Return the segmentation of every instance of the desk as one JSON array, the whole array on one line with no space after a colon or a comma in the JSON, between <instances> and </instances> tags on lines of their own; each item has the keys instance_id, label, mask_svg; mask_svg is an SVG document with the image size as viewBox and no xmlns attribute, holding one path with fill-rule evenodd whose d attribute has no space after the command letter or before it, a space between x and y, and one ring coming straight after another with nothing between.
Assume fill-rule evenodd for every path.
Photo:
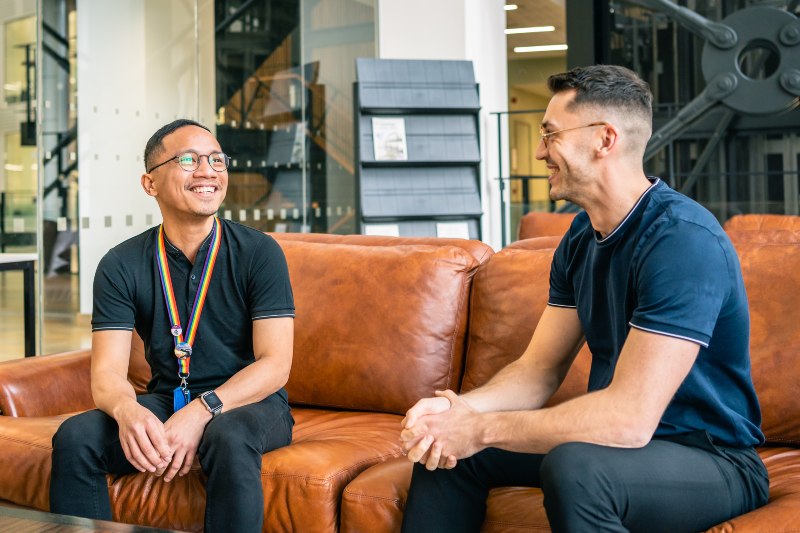
<instances>
[{"instance_id":1,"label":"desk","mask_svg":"<svg viewBox=\"0 0 800 533\"><path fill-rule=\"evenodd\" d=\"M35 355L36 346L35 327L35 286L34 267L38 257L36 253L0 253L0 271L15 270L22 270L24 281L23 285L24 319L25 356L27 357Z\"/></svg>"}]
</instances>

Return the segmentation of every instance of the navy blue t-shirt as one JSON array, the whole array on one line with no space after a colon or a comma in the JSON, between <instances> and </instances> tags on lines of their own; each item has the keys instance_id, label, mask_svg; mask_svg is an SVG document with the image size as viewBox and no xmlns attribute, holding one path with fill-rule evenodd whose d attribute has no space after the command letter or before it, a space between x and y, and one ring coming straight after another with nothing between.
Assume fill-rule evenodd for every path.
<instances>
[{"instance_id":1,"label":"navy blue t-shirt","mask_svg":"<svg viewBox=\"0 0 800 533\"><path fill-rule=\"evenodd\" d=\"M585 211L577 216L555 253L551 269L549 305L576 308L592 357L588 390L595 391L609 386L630 327L687 340L701 345L696 361L667 408L655 433L655 437L667 437L705 431L719 444L730 446L753 446L763 443L760 408L751 379L749 349L749 310L738 257L730 241L713 215L697 203L670 188L659 179L651 179L652 184L618 227L604 238L594 230Z\"/></svg>"},{"instance_id":2,"label":"navy blue t-shirt","mask_svg":"<svg viewBox=\"0 0 800 533\"><path fill-rule=\"evenodd\" d=\"M221 218L222 239L194 343L188 383L193 396L218 387L238 371L255 361L253 348L252 321L274 317L294 317L294 303L285 256L274 239L257 230ZM151 368L152 378L148 386L148 392L168 394L180 383L169 319L155 255L158 226L113 247L99 262L94 281L92 329L96 331L112 329L136 330L144 341L145 356ZM165 240L168 262L180 318L185 331L209 249L210 234L199 249L193 265L177 247Z\"/></svg>"}]
</instances>

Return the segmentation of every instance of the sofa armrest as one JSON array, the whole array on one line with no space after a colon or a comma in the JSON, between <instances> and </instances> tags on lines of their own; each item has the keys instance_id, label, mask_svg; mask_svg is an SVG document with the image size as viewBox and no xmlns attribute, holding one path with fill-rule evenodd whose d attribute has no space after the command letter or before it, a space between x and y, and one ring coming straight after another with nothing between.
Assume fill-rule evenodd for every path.
<instances>
[{"instance_id":1,"label":"sofa armrest","mask_svg":"<svg viewBox=\"0 0 800 533\"><path fill-rule=\"evenodd\" d=\"M83 350L59 354L12 360L0 363L0 414L17 417L50 416L81 411L94 408L90 385L90 350Z\"/></svg>"}]
</instances>

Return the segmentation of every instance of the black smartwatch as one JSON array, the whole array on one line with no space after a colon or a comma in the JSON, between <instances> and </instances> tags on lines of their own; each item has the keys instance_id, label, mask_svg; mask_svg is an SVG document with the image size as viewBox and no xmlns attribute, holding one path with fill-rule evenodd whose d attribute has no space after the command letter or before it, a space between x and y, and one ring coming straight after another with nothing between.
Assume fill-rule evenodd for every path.
<instances>
[{"instance_id":1,"label":"black smartwatch","mask_svg":"<svg viewBox=\"0 0 800 533\"><path fill-rule=\"evenodd\" d=\"M214 391L208 391L200 395L200 400L208 411L212 414L212 419L218 415L221 411L224 405Z\"/></svg>"}]
</instances>

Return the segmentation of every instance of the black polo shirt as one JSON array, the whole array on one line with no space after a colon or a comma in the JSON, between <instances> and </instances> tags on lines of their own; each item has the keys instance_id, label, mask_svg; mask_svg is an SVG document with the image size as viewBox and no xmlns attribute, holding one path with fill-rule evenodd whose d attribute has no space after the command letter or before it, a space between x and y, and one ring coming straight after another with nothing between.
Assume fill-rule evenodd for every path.
<instances>
[{"instance_id":1,"label":"black polo shirt","mask_svg":"<svg viewBox=\"0 0 800 533\"><path fill-rule=\"evenodd\" d=\"M221 218L222 240L193 347L190 369L189 386L193 395L218 387L234 374L254 361L252 329L252 320L276 317L294 317L294 303L285 256L275 240L259 231ZM174 355L174 343L155 256L158 234L158 226L113 247L99 263L94 280L92 330L97 331L113 329L136 330L144 341L145 356L152 370L148 391L168 394L179 384L177 359ZM210 234L200 248L193 265L179 249L166 240L168 262L182 327L185 332L210 244Z\"/></svg>"},{"instance_id":2,"label":"black polo shirt","mask_svg":"<svg viewBox=\"0 0 800 533\"><path fill-rule=\"evenodd\" d=\"M606 388L613 379L618 358L626 341L631 327L696 343L701 347L694 364L669 404L655 432L655 437L673 437L705 431L718 443L727 446L746 447L763 444L764 437L760 429L761 412L752 381L750 367L749 309L739 261L733 245L712 214L692 200L670 188L659 179L652 179L652 184L617 228L603 238L595 232L585 211L577 216L555 253L551 268L549 305L576 308L592 357L588 391Z\"/></svg>"}]
</instances>

